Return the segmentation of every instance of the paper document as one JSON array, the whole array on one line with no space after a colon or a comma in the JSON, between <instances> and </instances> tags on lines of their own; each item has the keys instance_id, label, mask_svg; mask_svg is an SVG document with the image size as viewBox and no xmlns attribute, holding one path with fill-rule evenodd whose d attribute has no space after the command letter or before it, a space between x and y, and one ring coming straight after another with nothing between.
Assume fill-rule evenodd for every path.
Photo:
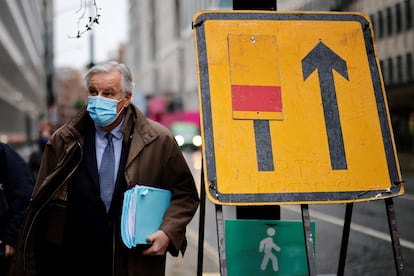
<instances>
[{"instance_id":1,"label":"paper document","mask_svg":"<svg viewBox=\"0 0 414 276\"><path fill-rule=\"evenodd\" d=\"M121 236L124 243L129 249L140 244L149 244L146 240L147 237L159 229L164 215L170 203L171 197L171 191L152 187L138 185L128 190L124 194L124 198L122 210L121 223Z\"/></svg>"}]
</instances>

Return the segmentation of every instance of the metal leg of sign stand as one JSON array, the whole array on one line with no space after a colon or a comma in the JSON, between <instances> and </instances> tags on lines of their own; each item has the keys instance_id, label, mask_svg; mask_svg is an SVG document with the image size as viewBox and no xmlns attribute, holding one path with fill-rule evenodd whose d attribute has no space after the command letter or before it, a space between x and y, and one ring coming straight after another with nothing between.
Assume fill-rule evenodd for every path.
<instances>
[{"instance_id":1,"label":"metal leg of sign stand","mask_svg":"<svg viewBox=\"0 0 414 276\"><path fill-rule=\"evenodd\" d=\"M398 276L402 276L405 275L405 271L401 249L399 238L396 221L396 216L394 207L393 200L392 198L386 198L385 200L388 222L391 237L394 257L395 261L396 271Z\"/></svg>"},{"instance_id":2,"label":"metal leg of sign stand","mask_svg":"<svg viewBox=\"0 0 414 276\"><path fill-rule=\"evenodd\" d=\"M306 249L307 255L307 260L309 276L315 276L317 275L316 270L316 265L314 252L313 247L314 240L311 231L310 218L308 204L301 204L301 209L303 225L305 240Z\"/></svg>"},{"instance_id":3,"label":"metal leg of sign stand","mask_svg":"<svg viewBox=\"0 0 414 276\"><path fill-rule=\"evenodd\" d=\"M337 272L337 276L343 276L344 274L345 265L349 239L351 221L353 208L353 203L347 203L346 206L345 219L343 229L342 239L340 252L339 263Z\"/></svg>"},{"instance_id":4,"label":"metal leg of sign stand","mask_svg":"<svg viewBox=\"0 0 414 276\"><path fill-rule=\"evenodd\" d=\"M206 195L204 179L204 175L203 168L201 170L200 199L199 220L199 229L198 250L197 271L197 276L202 276L203 271L204 245L205 223L205 215Z\"/></svg>"},{"instance_id":5,"label":"metal leg of sign stand","mask_svg":"<svg viewBox=\"0 0 414 276\"><path fill-rule=\"evenodd\" d=\"M224 223L224 219L222 207L221 205L216 204L216 214L217 232L218 242L220 265L220 275L223 276L227 276L227 263L225 245L225 240Z\"/></svg>"}]
</instances>

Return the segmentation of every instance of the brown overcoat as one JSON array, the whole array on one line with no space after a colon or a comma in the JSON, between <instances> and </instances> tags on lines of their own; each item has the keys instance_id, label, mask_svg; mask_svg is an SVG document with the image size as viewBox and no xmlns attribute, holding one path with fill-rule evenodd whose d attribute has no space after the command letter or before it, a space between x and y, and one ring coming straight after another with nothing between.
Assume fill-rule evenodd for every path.
<instances>
[{"instance_id":1,"label":"brown overcoat","mask_svg":"<svg viewBox=\"0 0 414 276\"><path fill-rule=\"evenodd\" d=\"M128 189L137 184L144 184L170 190L172 194L171 202L160 228L168 235L171 241L169 251L174 257L180 253L184 254L186 243L185 233L187 225L195 213L199 203L199 198L192 175L181 151L168 129L153 121L149 120L134 106L130 105L126 111L124 124L122 129L125 145L130 145L125 167L124 174ZM82 158L85 139L86 128L90 127L90 119L87 111L83 109L62 127L55 132L46 147L43 159L32 197L31 204L27 210L24 222L22 226L10 275L17 276L39 276L36 269L36 261L35 254L42 245L36 237L36 230L40 228L44 211L51 202L61 202L64 207L67 196L67 185L73 173L79 165ZM136 259L136 253L130 253L126 250L119 250L122 241L118 238L116 244L115 268L114 276L149 275L155 276L164 274L153 272L164 266L165 258L155 258L154 261L144 263ZM59 238L63 223L57 219L55 225L47 224L54 229L53 232Z\"/></svg>"}]
</instances>

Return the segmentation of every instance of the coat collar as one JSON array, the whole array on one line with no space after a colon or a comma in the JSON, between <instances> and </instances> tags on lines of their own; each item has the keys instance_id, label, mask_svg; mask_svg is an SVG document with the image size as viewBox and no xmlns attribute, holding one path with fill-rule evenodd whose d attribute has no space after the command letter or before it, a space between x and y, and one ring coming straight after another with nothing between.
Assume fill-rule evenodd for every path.
<instances>
[{"instance_id":1,"label":"coat collar","mask_svg":"<svg viewBox=\"0 0 414 276\"><path fill-rule=\"evenodd\" d=\"M125 121L121 131L123 133L125 145L129 145L129 151L126 163L126 168L132 162L145 146L149 144L157 138L158 134L150 122L138 108L131 103L125 111ZM94 128L94 124L85 107L63 126L60 132L63 140L68 144L76 139L83 147L85 142L85 134L89 128Z\"/></svg>"},{"instance_id":2,"label":"coat collar","mask_svg":"<svg viewBox=\"0 0 414 276\"><path fill-rule=\"evenodd\" d=\"M125 143L128 144L131 138L141 146L136 149L140 149L151 142L158 137L158 134L141 111L137 107L132 104L131 103L127 109L126 108L125 121L122 130L121 130L123 134ZM76 139L83 144L85 140L84 135L87 129L94 126L93 122L88 113L85 107L76 114L63 126L61 131L63 139L68 140Z\"/></svg>"},{"instance_id":3,"label":"coat collar","mask_svg":"<svg viewBox=\"0 0 414 276\"><path fill-rule=\"evenodd\" d=\"M158 135L154 128L150 125L149 121L137 107L131 104L127 110L126 110L124 126L122 130L124 137L129 138L137 139L139 137L143 144L144 145L151 143ZM128 142L128 140L125 141Z\"/></svg>"},{"instance_id":4,"label":"coat collar","mask_svg":"<svg viewBox=\"0 0 414 276\"><path fill-rule=\"evenodd\" d=\"M126 168L130 164L144 147L149 144L157 138L158 134L148 120L137 107L131 104L126 111L125 118L125 122L122 131L124 136L125 144L129 146L129 152L126 164Z\"/></svg>"}]
</instances>

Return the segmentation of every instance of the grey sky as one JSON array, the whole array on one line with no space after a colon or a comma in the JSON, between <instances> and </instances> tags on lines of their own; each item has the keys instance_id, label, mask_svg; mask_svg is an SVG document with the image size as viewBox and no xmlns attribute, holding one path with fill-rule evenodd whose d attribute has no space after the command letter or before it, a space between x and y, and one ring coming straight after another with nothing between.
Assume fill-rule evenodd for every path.
<instances>
[{"instance_id":1,"label":"grey sky","mask_svg":"<svg viewBox=\"0 0 414 276\"><path fill-rule=\"evenodd\" d=\"M88 22L89 12L89 8L84 9L84 6L80 7L86 3L91 3L91 0L54 0L54 20L55 66L58 67L67 66L82 69L90 62L90 31L86 32L79 38L72 38L77 35L78 30L83 31L85 26ZM105 61L110 56L114 56L120 43L126 42L128 29L127 24L127 0L96 0L100 15L99 24L93 27L95 45L94 52L95 62ZM78 20L86 10L86 14L78 26Z\"/></svg>"}]
</instances>

